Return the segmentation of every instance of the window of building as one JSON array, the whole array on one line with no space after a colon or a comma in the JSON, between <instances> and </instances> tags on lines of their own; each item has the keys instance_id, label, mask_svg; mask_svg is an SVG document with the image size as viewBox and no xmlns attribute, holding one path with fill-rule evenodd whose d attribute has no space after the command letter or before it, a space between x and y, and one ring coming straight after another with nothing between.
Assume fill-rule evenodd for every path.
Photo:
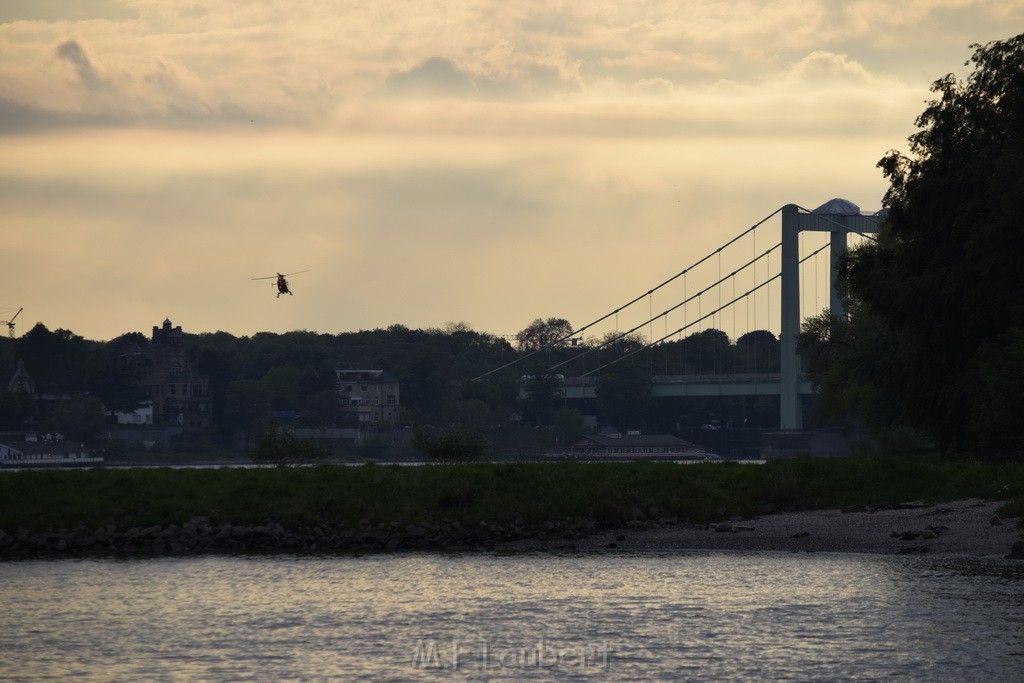
<instances>
[{"instance_id":1,"label":"window of building","mask_svg":"<svg viewBox=\"0 0 1024 683\"><path fill-rule=\"evenodd\" d=\"M395 396L393 395L388 395L386 398L386 404L390 406L396 405L395 404Z\"/></svg>"}]
</instances>

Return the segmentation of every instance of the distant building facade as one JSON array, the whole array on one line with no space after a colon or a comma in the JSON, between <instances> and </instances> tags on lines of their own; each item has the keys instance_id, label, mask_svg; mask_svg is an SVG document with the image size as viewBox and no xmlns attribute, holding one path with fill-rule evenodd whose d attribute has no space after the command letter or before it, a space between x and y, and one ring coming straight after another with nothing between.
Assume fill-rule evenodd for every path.
<instances>
[{"instance_id":1,"label":"distant building facade","mask_svg":"<svg viewBox=\"0 0 1024 683\"><path fill-rule=\"evenodd\" d=\"M118 425L153 425L153 400L147 400L134 410L129 412L111 411Z\"/></svg>"},{"instance_id":2,"label":"distant building facade","mask_svg":"<svg viewBox=\"0 0 1024 683\"><path fill-rule=\"evenodd\" d=\"M209 378L197 371L185 342L181 326L174 327L168 318L161 327L153 326L150 350L151 356L151 369L147 381L152 408L152 419L154 424L164 426L178 426L188 429L205 429L209 427L210 411Z\"/></svg>"},{"instance_id":3,"label":"distant building facade","mask_svg":"<svg viewBox=\"0 0 1024 683\"><path fill-rule=\"evenodd\" d=\"M345 421L363 424L395 423L399 420L400 388L397 378L382 370L336 370L336 390L340 400L340 408Z\"/></svg>"}]
</instances>

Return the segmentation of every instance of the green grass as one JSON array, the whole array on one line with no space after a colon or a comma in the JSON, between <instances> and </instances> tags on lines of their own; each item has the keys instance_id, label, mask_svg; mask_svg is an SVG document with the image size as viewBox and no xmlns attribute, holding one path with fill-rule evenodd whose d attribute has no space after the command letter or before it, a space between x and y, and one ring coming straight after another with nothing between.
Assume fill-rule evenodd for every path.
<instances>
[{"instance_id":1,"label":"green grass","mask_svg":"<svg viewBox=\"0 0 1024 683\"><path fill-rule=\"evenodd\" d=\"M355 467L331 465L297 468L239 469L114 469L0 472L0 528L10 533L21 527L33 531L113 524L122 529L138 526L180 524L197 515L218 523L252 524L272 520L297 529L325 522L353 528L361 521L407 524L456 520L463 524L523 522L533 524L587 516L605 527L628 521L635 506L646 513L652 506L683 521L705 522L733 515L752 515L766 502L777 511L888 504L910 501L939 502L975 497L1009 501L1003 514L1020 517L1024 511L1024 463L992 463L921 457L780 460L759 466L728 463L681 465L669 463L524 463L410 467L371 465Z\"/></svg>"}]
</instances>

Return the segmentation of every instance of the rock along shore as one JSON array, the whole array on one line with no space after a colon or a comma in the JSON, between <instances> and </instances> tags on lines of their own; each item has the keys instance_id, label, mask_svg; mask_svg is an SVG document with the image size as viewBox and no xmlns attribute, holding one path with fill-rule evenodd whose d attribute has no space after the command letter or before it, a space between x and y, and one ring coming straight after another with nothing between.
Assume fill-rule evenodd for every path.
<instances>
[{"instance_id":1,"label":"rock along shore","mask_svg":"<svg viewBox=\"0 0 1024 683\"><path fill-rule=\"evenodd\" d=\"M862 506L840 509L765 514L755 519L735 518L708 525L663 525L648 527L634 524L632 529L592 535L576 544L579 551L604 547L628 550L709 550L811 552L843 552L889 554L924 554L1024 558L1024 532L1015 519L998 517L996 511L1002 503L972 499L934 505L913 502L879 508ZM516 545L529 549L529 542Z\"/></svg>"},{"instance_id":2,"label":"rock along shore","mask_svg":"<svg viewBox=\"0 0 1024 683\"><path fill-rule=\"evenodd\" d=\"M35 533L20 528L12 533L0 529L0 555L1 559L100 556L147 556L246 553L282 553L315 554L414 551L506 551L713 550L965 555L1024 559L1024 534L1015 519L1001 519L995 512L1000 502L966 500L936 505L909 503L881 508L859 507L845 509L766 514L753 519L734 518L705 525L685 524L656 510L632 510L632 520L619 530L599 530L593 519L573 519L530 526L521 523L464 525L452 520L423 525L373 524L364 520L355 528L338 528L326 523L301 530L288 529L271 520L257 525L213 524L206 517L195 517L182 524L119 529L111 525L90 529L83 527Z\"/></svg>"}]
</instances>

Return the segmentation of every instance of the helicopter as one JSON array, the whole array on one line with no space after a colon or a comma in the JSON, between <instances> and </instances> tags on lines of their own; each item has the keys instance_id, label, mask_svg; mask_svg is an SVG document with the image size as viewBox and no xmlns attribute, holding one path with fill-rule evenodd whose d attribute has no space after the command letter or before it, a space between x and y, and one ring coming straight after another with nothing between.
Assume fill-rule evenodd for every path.
<instances>
[{"instance_id":1,"label":"helicopter","mask_svg":"<svg viewBox=\"0 0 1024 683\"><path fill-rule=\"evenodd\" d=\"M251 280L263 280L267 279L276 280L276 283L271 284L277 286L277 299L283 294L293 295L293 293L290 289L286 278L296 274L308 272L310 270L304 270L286 274L277 273L273 276L269 276L253 278Z\"/></svg>"}]
</instances>

